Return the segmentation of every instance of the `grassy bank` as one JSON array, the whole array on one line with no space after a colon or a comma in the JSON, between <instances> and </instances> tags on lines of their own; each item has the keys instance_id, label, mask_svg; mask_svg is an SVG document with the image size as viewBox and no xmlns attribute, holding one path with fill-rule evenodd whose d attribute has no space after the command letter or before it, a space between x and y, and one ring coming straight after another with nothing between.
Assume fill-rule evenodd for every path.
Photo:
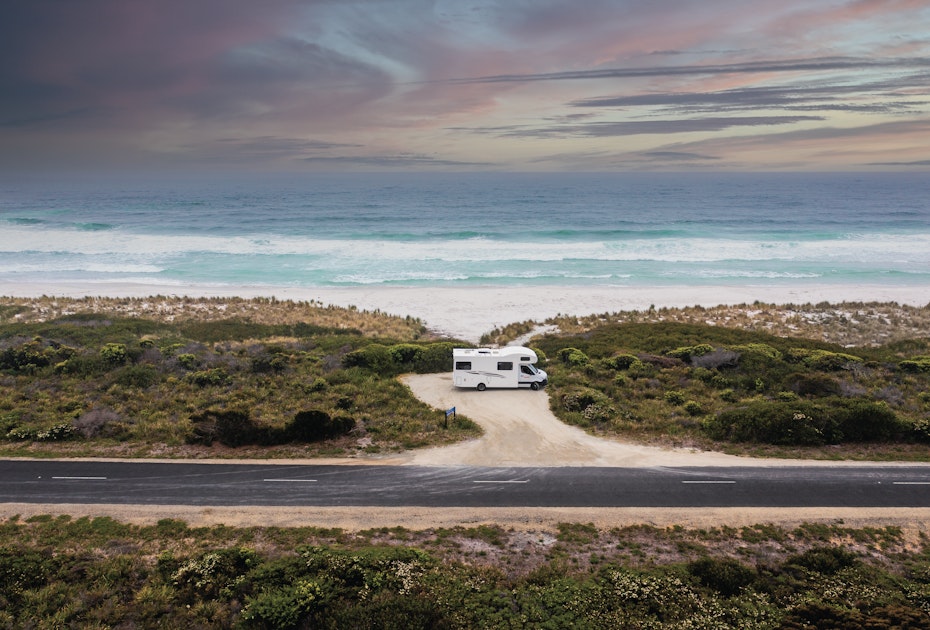
<instances>
[{"instance_id":1,"label":"grassy bank","mask_svg":"<svg viewBox=\"0 0 930 630\"><path fill-rule=\"evenodd\" d=\"M601 434L642 441L707 448L745 454L797 457L927 460L930 435L930 340L926 337L858 347L847 347L814 339L780 337L762 332L689 323L609 323L579 334L550 334L535 342L549 357L553 409L562 420Z\"/></svg>"},{"instance_id":2,"label":"grassy bank","mask_svg":"<svg viewBox=\"0 0 930 630\"><path fill-rule=\"evenodd\" d=\"M292 457L373 454L454 442L478 434L478 428L461 415L451 421L422 403L394 379L399 370L443 370L451 344L419 341L425 329L414 320L310 304L267 300L195 301L155 298L151 300L6 300L0 307L0 424L2 455L22 455L216 457ZM376 370L349 366L354 352L375 346L403 354L401 363Z\"/></svg>"},{"instance_id":3,"label":"grassy bank","mask_svg":"<svg viewBox=\"0 0 930 630\"><path fill-rule=\"evenodd\" d=\"M348 532L315 528L225 527L193 528L170 518L149 526L128 525L111 519L37 516L24 520L13 518L0 523L0 626L9 627L103 627L384 628L721 628L888 627L927 628L930 624L930 556L925 533L892 527L856 529L838 523L703 529L636 527L599 529L591 525L562 523L553 530L517 531L491 526L413 531L397 528Z\"/></svg>"}]
</instances>

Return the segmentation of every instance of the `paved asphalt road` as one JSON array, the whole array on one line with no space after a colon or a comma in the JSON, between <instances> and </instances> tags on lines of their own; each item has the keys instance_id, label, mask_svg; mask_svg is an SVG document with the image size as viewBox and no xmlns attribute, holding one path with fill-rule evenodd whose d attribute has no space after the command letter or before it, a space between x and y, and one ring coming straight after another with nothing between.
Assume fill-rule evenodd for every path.
<instances>
[{"instance_id":1,"label":"paved asphalt road","mask_svg":"<svg viewBox=\"0 0 930 630\"><path fill-rule=\"evenodd\" d=\"M222 506L412 506L435 507L930 507L930 467L912 466L871 467L677 468L512 468L290 465L121 462L93 462L0 460L0 502Z\"/></svg>"}]
</instances>

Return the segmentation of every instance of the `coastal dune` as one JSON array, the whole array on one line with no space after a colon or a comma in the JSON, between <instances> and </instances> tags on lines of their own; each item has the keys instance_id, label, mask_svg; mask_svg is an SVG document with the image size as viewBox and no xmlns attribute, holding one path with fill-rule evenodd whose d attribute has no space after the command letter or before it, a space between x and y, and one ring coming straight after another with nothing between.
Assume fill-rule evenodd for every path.
<instances>
[{"instance_id":1,"label":"coastal dune","mask_svg":"<svg viewBox=\"0 0 930 630\"><path fill-rule=\"evenodd\" d=\"M274 297L278 299L309 301L420 319L431 331L476 344L483 334L511 323L529 321L541 322L548 318L563 315L580 317L603 313L646 310L651 308L751 304L755 302L770 304L801 304L827 302L896 302L903 305L924 306L930 303L930 287L890 285L767 285L630 287L626 286L597 286L433 287L292 287L270 286L188 285L182 286L121 283L61 282L39 286L27 283L3 282L0 286L0 295L19 297L55 296L77 298L96 296L141 298L156 295L199 298L216 297Z\"/></svg>"}]
</instances>

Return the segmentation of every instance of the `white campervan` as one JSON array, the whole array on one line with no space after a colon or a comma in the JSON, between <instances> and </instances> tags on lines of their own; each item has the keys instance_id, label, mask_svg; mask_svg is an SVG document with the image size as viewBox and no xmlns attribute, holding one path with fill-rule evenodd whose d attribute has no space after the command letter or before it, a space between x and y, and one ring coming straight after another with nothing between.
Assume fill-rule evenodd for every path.
<instances>
[{"instance_id":1,"label":"white campervan","mask_svg":"<svg viewBox=\"0 0 930 630\"><path fill-rule=\"evenodd\" d=\"M546 372L535 367L537 356L533 350L520 346L509 346L497 349L483 348L471 349L459 348L453 349L453 384L458 387L475 388L480 391L490 388L508 388L527 387L536 390L548 383Z\"/></svg>"}]
</instances>

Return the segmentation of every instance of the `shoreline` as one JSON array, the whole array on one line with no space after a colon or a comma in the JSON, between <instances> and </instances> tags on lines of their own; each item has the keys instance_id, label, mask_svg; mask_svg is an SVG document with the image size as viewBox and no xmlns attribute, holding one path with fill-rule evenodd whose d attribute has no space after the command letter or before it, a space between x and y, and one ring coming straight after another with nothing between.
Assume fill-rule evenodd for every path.
<instances>
[{"instance_id":1,"label":"shoreline","mask_svg":"<svg viewBox=\"0 0 930 630\"><path fill-rule=\"evenodd\" d=\"M720 285L644 287L616 286L541 286L409 287L317 287L197 285L163 285L125 282L103 283L61 281L41 284L0 282L0 295L21 298L55 297L82 298L86 297L141 298L157 296L200 298L271 298L295 301L314 301L322 304L417 318L432 331L475 343L484 334L506 325L530 320L540 322L555 316L583 316L624 311L645 311L653 308L711 307L758 303L783 305L852 302L895 302L902 305L921 307L930 305L930 287L883 285Z\"/></svg>"}]
</instances>

